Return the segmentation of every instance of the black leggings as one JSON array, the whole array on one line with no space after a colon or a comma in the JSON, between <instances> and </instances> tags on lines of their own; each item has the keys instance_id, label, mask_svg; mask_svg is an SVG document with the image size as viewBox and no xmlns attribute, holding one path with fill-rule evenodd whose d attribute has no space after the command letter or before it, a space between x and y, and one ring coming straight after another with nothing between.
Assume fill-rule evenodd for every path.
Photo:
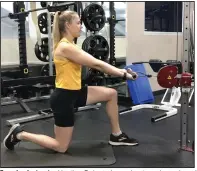
<instances>
[{"instance_id":1,"label":"black leggings","mask_svg":"<svg viewBox=\"0 0 197 171\"><path fill-rule=\"evenodd\" d=\"M55 89L50 98L50 104L54 115L55 125L61 127L70 127L74 126L74 118L75 108L81 107L86 105L87 97L87 87L82 87L82 89L80 90L69 90L57 88Z\"/></svg>"}]
</instances>

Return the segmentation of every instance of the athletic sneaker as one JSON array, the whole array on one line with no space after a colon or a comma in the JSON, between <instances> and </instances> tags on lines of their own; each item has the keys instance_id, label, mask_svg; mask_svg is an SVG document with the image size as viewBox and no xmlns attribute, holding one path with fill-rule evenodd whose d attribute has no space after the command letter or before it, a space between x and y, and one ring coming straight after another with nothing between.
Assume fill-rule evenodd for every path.
<instances>
[{"instance_id":1,"label":"athletic sneaker","mask_svg":"<svg viewBox=\"0 0 197 171\"><path fill-rule=\"evenodd\" d=\"M22 140L17 139L16 135L21 132L23 131L19 124L14 124L16 125L13 125L7 135L4 139L3 143L6 148L10 150L14 150L14 146L19 142Z\"/></svg>"},{"instance_id":2,"label":"athletic sneaker","mask_svg":"<svg viewBox=\"0 0 197 171\"><path fill-rule=\"evenodd\" d=\"M123 145L130 146L134 146L139 144L137 140L133 138L129 138L125 133L122 133L122 134L118 136L114 136L113 134L110 135L110 139L109 144L116 146Z\"/></svg>"}]
</instances>

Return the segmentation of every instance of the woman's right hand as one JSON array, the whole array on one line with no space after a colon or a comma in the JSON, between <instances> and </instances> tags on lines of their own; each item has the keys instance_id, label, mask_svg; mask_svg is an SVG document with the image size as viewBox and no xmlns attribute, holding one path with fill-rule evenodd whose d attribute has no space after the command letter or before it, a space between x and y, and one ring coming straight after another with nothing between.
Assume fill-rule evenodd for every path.
<instances>
[{"instance_id":1,"label":"woman's right hand","mask_svg":"<svg viewBox=\"0 0 197 171\"><path fill-rule=\"evenodd\" d=\"M138 77L137 73L132 71L133 70L129 68L128 67L127 72L132 75L132 80L136 80Z\"/></svg>"}]
</instances>

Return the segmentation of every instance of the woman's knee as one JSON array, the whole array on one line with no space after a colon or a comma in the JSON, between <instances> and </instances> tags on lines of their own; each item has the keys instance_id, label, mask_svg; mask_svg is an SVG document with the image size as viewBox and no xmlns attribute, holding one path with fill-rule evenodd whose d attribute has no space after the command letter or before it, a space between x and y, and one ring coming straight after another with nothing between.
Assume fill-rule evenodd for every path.
<instances>
[{"instance_id":1,"label":"woman's knee","mask_svg":"<svg viewBox=\"0 0 197 171\"><path fill-rule=\"evenodd\" d=\"M110 97L110 99L116 99L118 94L116 90L111 88L110 88L108 93L108 97Z\"/></svg>"},{"instance_id":2,"label":"woman's knee","mask_svg":"<svg viewBox=\"0 0 197 171\"><path fill-rule=\"evenodd\" d=\"M67 150L70 144L73 130L73 127L62 127L55 125L54 129L56 142L57 142L56 147L56 151L61 153L65 153Z\"/></svg>"},{"instance_id":3,"label":"woman's knee","mask_svg":"<svg viewBox=\"0 0 197 171\"><path fill-rule=\"evenodd\" d=\"M62 144L63 145L59 144L58 145L56 148L56 151L60 153L65 153L68 149L68 145Z\"/></svg>"}]
</instances>

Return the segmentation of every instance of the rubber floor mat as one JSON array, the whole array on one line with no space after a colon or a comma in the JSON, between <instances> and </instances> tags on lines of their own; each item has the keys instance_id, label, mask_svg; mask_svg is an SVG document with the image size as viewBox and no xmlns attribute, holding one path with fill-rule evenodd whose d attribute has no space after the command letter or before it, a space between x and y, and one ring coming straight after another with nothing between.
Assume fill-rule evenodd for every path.
<instances>
[{"instance_id":1,"label":"rubber floor mat","mask_svg":"<svg viewBox=\"0 0 197 171\"><path fill-rule=\"evenodd\" d=\"M64 154L57 153L53 151L46 149L32 143L28 142L21 142L16 146L14 151L8 151L1 143L1 166L4 167L73 167L78 166L76 167L83 166L103 166L115 164L116 160L113 151L112 147L108 143L104 141L96 141L73 141L68 151Z\"/></svg>"}]
</instances>

